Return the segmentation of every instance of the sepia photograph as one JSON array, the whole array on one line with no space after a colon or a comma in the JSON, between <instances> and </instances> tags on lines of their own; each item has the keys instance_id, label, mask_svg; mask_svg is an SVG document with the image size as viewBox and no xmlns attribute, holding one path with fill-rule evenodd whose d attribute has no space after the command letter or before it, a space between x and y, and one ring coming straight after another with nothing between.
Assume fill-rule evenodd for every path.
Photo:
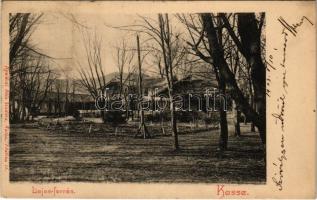
<instances>
[{"instance_id":1,"label":"sepia photograph","mask_svg":"<svg viewBox=\"0 0 317 200\"><path fill-rule=\"evenodd\" d=\"M9 145L9 181L42 183L67 182L152 183L217 183L240 184L266 184L266 99L269 95L266 86L266 12L173 13L127 14L52 12L41 13L9 13L9 64L10 82L9 105L10 136Z\"/></svg>"},{"instance_id":2,"label":"sepia photograph","mask_svg":"<svg viewBox=\"0 0 317 200\"><path fill-rule=\"evenodd\" d=\"M311 0L297 1L79 1L5 1L1 5L1 59L0 82L1 100L0 115L1 121L0 196L7 198L52 198L169 199L268 199L290 198L303 199L314 199L316 195L316 67L316 2Z\"/></svg>"}]
</instances>

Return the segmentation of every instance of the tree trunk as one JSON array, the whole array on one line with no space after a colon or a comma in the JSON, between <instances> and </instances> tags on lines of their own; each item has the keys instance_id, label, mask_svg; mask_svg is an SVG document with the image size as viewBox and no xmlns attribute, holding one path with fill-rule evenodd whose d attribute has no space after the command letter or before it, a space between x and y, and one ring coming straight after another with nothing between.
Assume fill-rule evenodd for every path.
<instances>
[{"instance_id":1,"label":"tree trunk","mask_svg":"<svg viewBox=\"0 0 317 200\"><path fill-rule=\"evenodd\" d=\"M24 121L25 120L26 112L26 108L23 102L22 107L22 113L21 120Z\"/></svg>"},{"instance_id":2,"label":"tree trunk","mask_svg":"<svg viewBox=\"0 0 317 200\"><path fill-rule=\"evenodd\" d=\"M266 120L266 69L261 56L261 29L258 28L257 21L254 13L244 13L242 14L238 14L238 31L241 38L241 44L243 45L246 59L250 66L251 70L251 75L252 81L254 88L254 103L258 113L259 113L260 122L257 126L259 130L261 139L264 144L265 142Z\"/></svg>"},{"instance_id":3,"label":"tree trunk","mask_svg":"<svg viewBox=\"0 0 317 200\"><path fill-rule=\"evenodd\" d=\"M139 37L137 34L137 48L138 56L139 74L139 94L141 98L140 103L140 109L139 107L140 113L140 123L138 131L136 135L137 136L139 134L143 135L143 139L150 138L150 135L145 124L144 117L144 111L142 107L142 102L143 96L142 92L143 90L142 85L142 81L141 64L140 47Z\"/></svg>"},{"instance_id":4,"label":"tree trunk","mask_svg":"<svg viewBox=\"0 0 317 200\"><path fill-rule=\"evenodd\" d=\"M241 136L240 124L240 120L239 122L241 113L237 108L236 112L235 127L235 136L239 137L240 136Z\"/></svg>"},{"instance_id":5,"label":"tree trunk","mask_svg":"<svg viewBox=\"0 0 317 200\"><path fill-rule=\"evenodd\" d=\"M177 127L177 123L175 113L176 115L175 110L175 105L173 101L173 97L171 93L170 95L170 99L171 105L170 104L171 114L171 124L174 140L174 146L175 150L178 150L179 149L178 134Z\"/></svg>"},{"instance_id":6,"label":"tree trunk","mask_svg":"<svg viewBox=\"0 0 317 200\"><path fill-rule=\"evenodd\" d=\"M238 136L242 135L241 134L240 127L240 117L241 113L236 103L233 100L233 106L234 120L235 134L233 135Z\"/></svg>"},{"instance_id":7,"label":"tree trunk","mask_svg":"<svg viewBox=\"0 0 317 200\"><path fill-rule=\"evenodd\" d=\"M174 146L175 150L179 149L178 137L175 107L173 100L174 79L173 72L172 54L171 47L171 41L170 37L171 37L168 14L165 14L165 20L163 19L163 15L159 13L158 18L159 18L160 34L161 44L162 50L165 66L166 77L168 84L168 90L170 103L171 121L172 130L174 138Z\"/></svg>"},{"instance_id":8,"label":"tree trunk","mask_svg":"<svg viewBox=\"0 0 317 200\"><path fill-rule=\"evenodd\" d=\"M220 127L221 129L219 141L219 147L221 150L225 150L227 149L228 137L228 130L227 115L226 110L223 109L226 107L226 102L221 100L221 98L219 98L220 102L220 106L219 111L220 109ZM218 73L218 67L220 66L215 65L215 70L218 75L217 77L219 86L219 91L221 96L222 94L225 98L226 92L226 84L224 79L221 74ZM218 28L217 35L218 33L218 40L221 47L222 45L222 28ZM218 19L218 26L221 27L220 21Z\"/></svg>"},{"instance_id":9,"label":"tree trunk","mask_svg":"<svg viewBox=\"0 0 317 200\"><path fill-rule=\"evenodd\" d=\"M227 102L223 101L219 98L220 100L220 106L219 110L220 118L220 130L219 145L219 149L221 150L225 150L227 149L228 137L228 130L227 115L226 110L225 112L224 107L226 103ZM225 84L224 80L223 80L220 75L219 80L219 87L220 95L225 95L226 84Z\"/></svg>"},{"instance_id":10,"label":"tree trunk","mask_svg":"<svg viewBox=\"0 0 317 200\"><path fill-rule=\"evenodd\" d=\"M219 110L220 116L220 129L219 146L220 150L226 150L227 148L228 137L228 133L227 116L226 111L225 111L222 109Z\"/></svg>"},{"instance_id":11,"label":"tree trunk","mask_svg":"<svg viewBox=\"0 0 317 200\"><path fill-rule=\"evenodd\" d=\"M255 110L256 110L254 103L254 99L252 94L251 96L251 100L250 98L251 103L251 107ZM253 121L251 121L251 130L249 131L254 132L255 132L255 125Z\"/></svg>"}]
</instances>

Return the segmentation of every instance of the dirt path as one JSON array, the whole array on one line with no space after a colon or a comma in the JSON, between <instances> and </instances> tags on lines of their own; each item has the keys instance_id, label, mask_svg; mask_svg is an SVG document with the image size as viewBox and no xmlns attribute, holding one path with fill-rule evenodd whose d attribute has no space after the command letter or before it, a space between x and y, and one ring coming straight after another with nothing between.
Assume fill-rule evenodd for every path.
<instances>
[{"instance_id":1,"label":"dirt path","mask_svg":"<svg viewBox=\"0 0 317 200\"><path fill-rule=\"evenodd\" d=\"M56 133L34 128L11 128L10 139L10 181L93 181L138 182L200 182L259 183L265 182L265 165L263 153L258 135L244 132L241 138L230 137L229 142L229 150L221 155L217 150L218 132L214 131L196 133L192 134L180 135L180 144L182 149L179 153L173 151L173 142L172 137L157 137L153 139L137 139L130 137L117 137L101 133L97 134Z\"/></svg>"}]
</instances>

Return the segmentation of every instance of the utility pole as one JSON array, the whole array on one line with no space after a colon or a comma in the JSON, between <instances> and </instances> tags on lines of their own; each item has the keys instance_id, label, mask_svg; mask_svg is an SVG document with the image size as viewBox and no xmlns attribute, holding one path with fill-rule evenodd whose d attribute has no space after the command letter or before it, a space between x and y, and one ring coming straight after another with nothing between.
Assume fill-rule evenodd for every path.
<instances>
[{"instance_id":1,"label":"utility pole","mask_svg":"<svg viewBox=\"0 0 317 200\"><path fill-rule=\"evenodd\" d=\"M140 46L139 37L137 34L137 47L138 59L139 77L139 95L140 99L139 103L140 115L140 124L137 132L135 136L136 137L140 134L142 137L142 134L144 139L149 138L150 138L150 134L149 134L146 126L144 120L144 111L142 108L143 91L142 84L142 76L141 67L142 69L141 63Z\"/></svg>"}]
</instances>

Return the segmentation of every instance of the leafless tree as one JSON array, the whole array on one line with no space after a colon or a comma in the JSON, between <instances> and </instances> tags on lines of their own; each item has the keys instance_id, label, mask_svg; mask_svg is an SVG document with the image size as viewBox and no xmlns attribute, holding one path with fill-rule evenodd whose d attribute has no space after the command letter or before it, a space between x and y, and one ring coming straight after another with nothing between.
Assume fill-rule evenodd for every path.
<instances>
[{"instance_id":1,"label":"leafless tree","mask_svg":"<svg viewBox=\"0 0 317 200\"><path fill-rule=\"evenodd\" d=\"M198 15L194 15L190 14L187 16L184 14L177 14L179 19L185 26L188 31L191 41L187 41L187 43L191 48L191 53L203 60L211 66L209 73L215 74L218 85L219 92L222 96L226 94L226 83L224 79L220 73L218 67L214 64L214 60L212 57L212 50L210 47L209 42L204 32L205 31L205 27L202 20ZM220 101L221 105L219 110L220 120L220 127L219 148L224 151L227 147L228 136L228 132L227 113L223 108L225 101ZM218 27L217 34L219 35L218 42L222 45L227 42L223 40L224 36L221 25L221 21L217 20Z\"/></svg>"},{"instance_id":2,"label":"leafless tree","mask_svg":"<svg viewBox=\"0 0 317 200\"><path fill-rule=\"evenodd\" d=\"M138 86L140 99L139 103L140 109L139 107L140 113L140 122L138 130L136 136L139 134L143 135L143 139L151 137L148 131L147 127L145 123L144 114L144 110L143 110L141 105L142 103L143 91L142 74L142 63L141 59L140 42L138 34L136 38L137 40L137 50L138 64L139 84L139 88Z\"/></svg>"},{"instance_id":3,"label":"leafless tree","mask_svg":"<svg viewBox=\"0 0 317 200\"><path fill-rule=\"evenodd\" d=\"M104 69L102 61L102 50L101 52L102 46L102 41L95 33L92 37L87 30L81 28L82 32L82 37L85 49L86 56L88 67L84 66L80 63L78 61L79 69L78 71L81 78L80 81L83 86L87 89L93 98L95 98L102 92L103 88L106 84Z\"/></svg>"},{"instance_id":4,"label":"leafless tree","mask_svg":"<svg viewBox=\"0 0 317 200\"><path fill-rule=\"evenodd\" d=\"M129 49L128 48L126 41L123 39L120 44L115 47L116 51L116 55L115 59L116 59L119 76L120 86L119 93L120 99L124 91L124 82L129 81L125 79L129 79L132 71L132 61L134 57L134 51ZM125 78L124 75L126 71L127 75Z\"/></svg>"},{"instance_id":5,"label":"leafless tree","mask_svg":"<svg viewBox=\"0 0 317 200\"><path fill-rule=\"evenodd\" d=\"M252 104L254 100L253 108L256 114L255 119L253 122L259 130L262 141L265 145L266 139L265 133L266 131L266 69L264 60L265 56L263 45L265 43L263 35L263 28L265 25L265 13L260 13L258 18L255 13L237 13L237 33L235 33L234 28L229 24L228 18L225 14L221 13L220 16L224 23L224 25L227 30L239 51L243 56L246 60L249 66L250 70L250 77L252 81L253 91L254 91L253 95Z\"/></svg>"},{"instance_id":6,"label":"leafless tree","mask_svg":"<svg viewBox=\"0 0 317 200\"><path fill-rule=\"evenodd\" d=\"M37 111L45 100L47 96L48 89L55 77L54 73L50 66L49 61L50 57L44 54L40 53L32 43L31 37L43 14L38 15L29 13L16 13L14 14L10 14L9 24L10 44L10 54L9 52L10 66L10 121L16 121L25 120L36 115Z\"/></svg>"},{"instance_id":7,"label":"leafless tree","mask_svg":"<svg viewBox=\"0 0 317 200\"><path fill-rule=\"evenodd\" d=\"M169 18L168 14L158 14L159 28L157 31L159 33L160 43L159 43L162 50L163 58L164 63L165 75L168 85L168 89L170 105L171 117L171 121L172 129L174 137L174 147L176 150L179 149L178 136L177 126L176 122L176 118L175 105L173 97L174 91L174 84L175 80L173 68L176 65L173 65L173 59L177 49L173 49L172 46L172 41L175 42L177 41L177 38L175 37L176 40L172 40L173 35L169 22Z\"/></svg>"},{"instance_id":8,"label":"leafless tree","mask_svg":"<svg viewBox=\"0 0 317 200\"><path fill-rule=\"evenodd\" d=\"M15 72L14 68L20 61L21 63L21 58L25 55L31 53L35 53L41 55L41 53L37 51L31 43L30 38L34 30L39 23L39 21L43 15L44 14L34 15L36 14L26 13L13 13L15 14L10 14L9 21L10 48L9 58L10 60L10 66L11 74Z\"/></svg>"},{"instance_id":9,"label":"leafless tree","mask_svg":"<svg viewBox=\"0 0 317 200\"><path fill-rule=\"evenodd\" d=\"M229 87L233 98L236 104L243 112L250 119L258 126L263 143L265 144L263 124L264 118L263 109L262 114L258 113L251 104L250 105L246 94L252 94L257 83L259 88L265 88L265 84L263 85L263 67L258 68L257 74L262 78L256 83L247 79L249 79L248 73L252 68L248 59L241 50L243 46L238 38L237 34L241 28L241 19L244 23L248 22L247 18L251 19L251 24L253 23L257 24L254 17L250 16L240 19L240 25L239 22L240 13L236 16L229 14L226 15L221 13L219 15L211 14L189 15L190 16L178 15L179 19L186 25L191 39L188 43L195 55L196 55L206 62L211 64L214 68L220 88L223 84L228 85L221 88ZM261 20L265 20L262 15L259 25L253 28L255 33L251 33L253 38L258 41L260 37L260 32L259 27L263 26ZM239 86L244 80L248 80L249 84L248 90L241 89ZM262 52L258 51L256 55L261 56ZM244 74L242 82L239 75ZM222 138L227 138L224 133ZM245 47L251 44L244 44ZM257 61L259 61L259 57L256 57ZM246 32L249 30L242 29ZM261 92L263 100L263 93Z\"/></svg>"},{"instance_id":10,"label":"leafless tree","mask_svg":"<svg viewBox=\"0 0 317 200\"><path fill-rule=\"evenodd\" d=\"M175 107L173 97L174 84L177 79L177 74L175 74L176 69L182 64L183 59L187 52L180 38L180 33L174 32L170 23L169 14L158 14L158 19L152 19L144 16L140 16L140 21L133 25L115 27L111 26L110 27L122 30L135 32L141 34L148 38L143 42L145 43L142 52L145 51L152 53L154 55L154 59L157 64L159 73L161 77L165 77L167 82L169 96L171 116L171 122L172 130L174 138L174 145L175 149L179 149L177 128L176 119Z\"/></svg>"},{"instance_id":11,"label":"leafless tree","mask_svg":"<svg viewBox=\"0 0 317 200\"><path fill-rule=\"evenodd\" d=\"M265 84L265 73L266 71L265 66L262 61L261 52L261 35L261 31L256 20L254 13L242 14L238 13L238 30L241 38L241 42L235 41L237 38L233 39L235 37L230 33L229 29L227 29L232 39L234 40L239 50L245 57L252 70L251 72L252 82L257 100L258 107L258 111L251 106L238 85L234 75L225 59L223 51L223 47L219 41L219 35L217 35L216 27L213 18L212 14L206 13L200 15L203 21L204 31L206 33L211 51L211 56L214 64L219 70L219 72L225 80L225 81L232 89L232 96L236 102L241 108L244 114L250 118L258 128L262 142L265 144L266 120L265 117L265 99L266 95ZM221 20L225 23L225 20Z\"/></svg>"}]
</instances>

